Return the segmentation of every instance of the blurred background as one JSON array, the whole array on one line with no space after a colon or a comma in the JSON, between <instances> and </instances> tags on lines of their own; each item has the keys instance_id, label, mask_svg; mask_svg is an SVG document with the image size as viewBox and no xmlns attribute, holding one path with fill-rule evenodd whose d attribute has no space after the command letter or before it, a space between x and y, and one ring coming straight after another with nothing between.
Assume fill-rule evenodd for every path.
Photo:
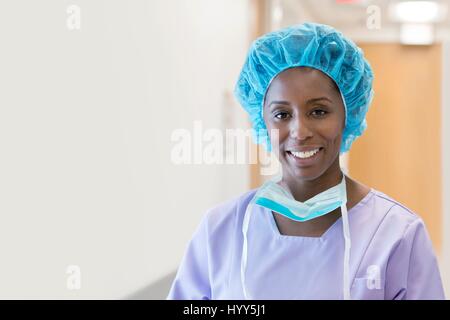
<instances>
[{"instance_id":1,"label":"blurred background","mask_svg":"<svg viewBox=\"0 0 450 320\"><path fill-rule=\"evenodd\" d=\"M0 2L0 299L165 299L189 239L207 209L259 185L264 180L258 164L209 164L193 161L179 165L173 161L174 133L180 129L192 134L192 142L207 129L249 129L248 118L233 96L232 91L250 44L259 35L282 27L307 21L330 24L355 41L364 51L375 73L375 96L367 117L368 129L341 160L344 169L354 178L389 195L419 214L425 221L439 259L447 295L450 288L450 12L450 1L325 0L43 0L13 0Z\"/></svg>"}]
</instances>

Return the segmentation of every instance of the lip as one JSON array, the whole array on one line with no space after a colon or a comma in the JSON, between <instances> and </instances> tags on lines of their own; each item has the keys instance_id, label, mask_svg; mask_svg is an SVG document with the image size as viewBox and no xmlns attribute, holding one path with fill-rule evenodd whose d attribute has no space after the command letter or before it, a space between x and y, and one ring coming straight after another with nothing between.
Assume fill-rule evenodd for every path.
<instances>
[{"instance_id":1,"label":"lip","mask_svg":"<svg viewBox=\"0 0 450 320\"><path fill-rule=\"evenodd\" d=\"M286 150L287 158L291 161L297 166L300 167L305 167L313 165L318 159L321 155L323 151L323 148L319 147L319 151L311 157L303 159L295 157L291 152L287 151ZM310 149L297 150L302 152L306 151L318 149L316 148L308 148ZM298 151L296 150L291 150L294 151Z\"/></svg>"},{"instance_id":2,"label":"lip","mask_svg":"<svg viewBox=\"0 0 450 320\"><path fill-rule=\"evenodd\" d=\"M298 147L286 148L287 151L302 152L306 152L318 149L323 149L323 147L319 146L305 146L301 147Z\"/></svg>"}]
</instances>

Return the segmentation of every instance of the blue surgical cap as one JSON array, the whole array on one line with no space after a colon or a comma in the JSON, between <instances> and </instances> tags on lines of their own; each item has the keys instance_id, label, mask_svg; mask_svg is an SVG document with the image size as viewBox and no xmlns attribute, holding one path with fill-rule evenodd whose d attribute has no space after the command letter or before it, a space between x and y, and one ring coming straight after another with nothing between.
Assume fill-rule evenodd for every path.
<instances>
[{"instance_id":1,"label":"blue surgical cap","mask_svg":"<svg viewBox=\"0 0 450 320\"><path fill-rule=\"evenodd\" d=\"M304 23L266 34L255 40L252 44L244 65L240 73L234 92L237 99L250 116L256 143L263 143L268 151L271 151L270 139L263 118L263 103L266 92L271 82L280 72L293 67L308 67L318 69L333 79L340 91L344 104L346 117L340 152L347 152L355 139L362 135L367 126L365 117L373 96L372 84L373 80L373 73L369 64L363 55L362 50L340 32L329 26L315 23Z\"/></svg>"}]
</instances>

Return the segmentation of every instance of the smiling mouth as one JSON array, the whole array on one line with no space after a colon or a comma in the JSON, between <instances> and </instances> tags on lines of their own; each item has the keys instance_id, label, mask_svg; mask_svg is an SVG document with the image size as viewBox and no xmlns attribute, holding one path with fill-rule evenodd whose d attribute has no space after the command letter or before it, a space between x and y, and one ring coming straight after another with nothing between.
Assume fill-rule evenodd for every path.
<instances>
[{"instance_id":1,"label":"smiling mouth","mask_svg":"<svg viewBox=\"0 0 450 320\"><path fill-rule=\"evenodd\" d=\"M286 151L288 157L295 166L302 167L307 167L312 166L318 161L323 150L323 147L318 148L310 151L303 152L293 151Z\"/></svg>"},{"instance_id":2,"label":"smiling mouth","mask_svg":"<svg viewBox=\"0 0 450 320\"><path fill-rule=\"evenodd\" d=\"M304 152L296 151L287 151L288 154L297 159L308 159L312 158L324 148L318 148L316 149Z\"/></svg>"}]
</instances>

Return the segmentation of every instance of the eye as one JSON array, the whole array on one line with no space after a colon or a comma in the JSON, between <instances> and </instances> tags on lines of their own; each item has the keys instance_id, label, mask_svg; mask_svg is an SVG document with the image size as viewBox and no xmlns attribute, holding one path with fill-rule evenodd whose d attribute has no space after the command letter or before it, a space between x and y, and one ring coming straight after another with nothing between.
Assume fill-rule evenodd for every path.
<instances>
[{"instance_id":1,"label":"eye","mask_svg":"<svg viewBox=\"0 0 450 320\"><path fill-rule=\"evenodd\" d=\"M280 120L286 119L289 115L289 113L285 112L278 112L275 114L275 118L276 118Z\"/></svg>"},{"instance_id":2,"label":"eye","mask_svg":"<svg viewBox=\"0 0 450 320\"><path fill-rule=\"evenodd\" d=\"M328 112L322 109L316 109L311 112L314 116L319 117L324 117L327 113L328 115Z\"/></svg>"}]
</instances>

